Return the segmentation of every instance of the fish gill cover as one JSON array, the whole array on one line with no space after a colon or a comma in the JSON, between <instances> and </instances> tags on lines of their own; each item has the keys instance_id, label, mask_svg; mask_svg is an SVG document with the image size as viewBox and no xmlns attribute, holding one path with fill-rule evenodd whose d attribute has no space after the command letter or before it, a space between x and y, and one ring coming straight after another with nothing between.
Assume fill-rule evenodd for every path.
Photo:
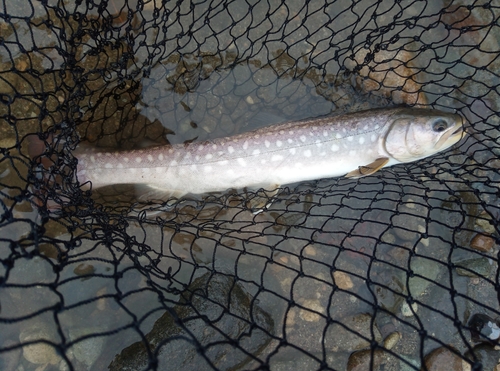
<instances>
[{"instance_id":1,"label":"fish gill cover","mask_svg":"<svg viewBox=\"0 0 500 371\"><path fill-rule=\"evenodd\" d=\"M499 76L500 4L496 1L293 1L198 1L120 0L100 1L33 0L0 2L0 370L171 370L190 369L241 370L498 370L500 326L498 248L499 191ZM361 179L332 178L284 186L269 206L254 214L248 203L263 194L255 190L183 198L178 202L136 198L134 189L113 186L91 191L76 181L75 146L84 141L91 146L121 149L139 148L146 142L160 144L207 140L245 132L273 122L261 118L275 116L291 120L402 104L457 112L465 118L467 135L455 148L417 162L388 168ZM30 138L40 143L28 152Z\"/></svg>"}]
</instances>

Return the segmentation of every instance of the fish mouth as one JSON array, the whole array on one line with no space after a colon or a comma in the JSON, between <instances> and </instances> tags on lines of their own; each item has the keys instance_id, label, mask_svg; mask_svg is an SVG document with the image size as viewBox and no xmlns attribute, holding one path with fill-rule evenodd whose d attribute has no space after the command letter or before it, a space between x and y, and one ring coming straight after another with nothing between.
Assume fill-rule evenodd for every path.
<instances>
[{"instance_id":1,"label":"fish mouth","mask_svg":"<svg viewBox=\"0 0 500 371\"><path fill-rule=\"evenodd\" d=\"M452 132L445 133L445 134L441 136L441 137L436 144L436 147L443 149L450 147L458 142L462 139L465 134L465 133L464 129L462 125L460 125Z\"/></svg>"}]
</instances>

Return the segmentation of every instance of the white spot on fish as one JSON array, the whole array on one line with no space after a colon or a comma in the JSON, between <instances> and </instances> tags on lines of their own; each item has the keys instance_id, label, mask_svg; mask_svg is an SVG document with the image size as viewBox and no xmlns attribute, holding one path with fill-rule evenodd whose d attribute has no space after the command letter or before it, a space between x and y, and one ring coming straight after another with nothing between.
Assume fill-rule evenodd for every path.
<instances>
[{"instance_id":1,"label":"white spot on fish","mask_svg":"<svg viewBox=\"0 0 500 371\"><path fill-rule=\"evenodd\" d=\"M322 152L318 155L321 156L325 156L326 154L326 152Z\"/></svg>"},{"instance_id":2,"label":"white spot on fish","mask_svg":"<svg viewBox=\"0 0 500 371\"><path fill-rule=\"evenodd\" d=\"M363 128L364 131L368 130L368 125L365 125Z\"/></svg>"},{"instance_id":3,"label":"white spot on fish","mask_svg":"<svg viewBox=\"0 0 500 371\"><path fill-rule=\"evenodd\" d=\"M365 140L365 138L364 137L360 137L359 140L359 144L364 144Z\"/></svg>"},{"instance_id":4,"label":"white spot on fish","mask_svg":"<svg viewBox=\"0 0 500 371\"><path fill-rule=\"evenodd\" d=\"M353 136L349 136L348 138L347 136L347 140L351 142L352 140L353 142Z\"/></svg>"},{"instance_id":5,"label":"white spot on fish","mask_svg":"<svg viewBox=\"0 0 500 371\"><path fill-rule=\"evenodd\" d=\"M217 149L217 145L215 144L213 144L212 147L214 150Z\"/></svg>"},{"instance_id":6,"label":"white spot on fish","mask_svg":"<svg viewBox=\"0 0 500 371\"><path fill-rule=\"evenodd\" d=\"M270 142L267 140L266 139L264 143L267 149L268 148L270 147Z\"/></svg>"},{"instance_id":7,"label":"white spot on fish","mask_svg":"<svg viewBox=\"0 0 500 371\"><path fill-rule=\"evenodd\" d=\"M290 135L293 135L294 133L293 129L292 131L291 129L289 132Z\"/></svg>"},{"instance_id":8,"label":"white spot on fish","mask_svg":"<svg viewBox=\"0 0 500 371\"><path fill-rule=\"evenodd\" d=\"M171 154L174 152L173 148L170 148L168 152Z\"/></svg>"},{"instance_id":9,"label":"white spot on fish","mask_svg":"<svg viewBox=\"0 0 500 371\"><path fill-rule=\"evenodd\" d=\"M323 144L320 140L316 140L315 143L317 147L321 147Z\"/></svg>"},{"instance_id":10,"label":"white spot on fish","mask_svg":"<svg viewBox=\"0 0 500 371\"><path fill-rule=\"evenodd\" d=\"M374 129L376 130L380 128L380 126L379 125L375 125Z\"/></svg>"},{"instance_id":11,"label":"white spot on fish","mask_svg":"<svg viewBox=\"0 0 500 371\"><path fill-rule=\"evenodd\" d=\"M258 135L257 133L256 136L255 134L253 138L255 139L259 139L260 137L259 133Z\"/></svg>"},{"instance_id":12,"label":"white spot on fish","mask_svg":"<svg viewBox=\"0 0 500 371\"><path fill-rule=\"evenodd\" d=\"M162 153L161 152L158 156L158 160L163 161L164 158Z\"/></svg>"},{"instance_id":13,"label":"white spot on fish","mask_svg":"<svg viewBox=\"0 0 500 371\"><path fill-rule=\"evenodd\" d=\"M198 147L198 151L200 151L204 149L204 146L203 145L199 145Z\"/></svg>"},{"instance_id":14,"label":"white spot on fish","mask_svg":"<svg viewBox=\"0 0 500 371\"><path fill-rule=\"evenodd\" d=\"M149 161L153 161L153 159L152 155L148 155L147 157Z\"/></svg>"},{"instance_id":15,"label":"white spot on fish","mask_svg":"<svg viewBox=\"0 0 500 371\"><path fill-rule=\"evenodd\" d=\"M304 156L307 157L311 157L312 154L310 150L305 150L303 153Z\"/></svg>"},{"instance_id":16,"label":"white spot on fish","mask_svg":"<svg viewBox=\"0 0 500 371\"><path fill-rule=\"evenodd\" d=\"M212 167L210 166L205 166L203 169L205 173L211 172L212 171Z\"/></svg>"},{"instance_id":17,"label":"white spot on fish","mask_svg":"<svg viewBox=\"0 0 500 371\"><path fill-rule=\"evenodd\" d=\"M195 156L195 161L200 161L200 156L198 155Z\"/></svg>"},{"instance_id":18,"label":"white spot on fish","mask_svg":"<svg viewBox=\"0 0 500 371\"><path fill-rule=\"evenodd\" d=\"M287 141L289 142L287 143L291 143L289 144L293 143L293 139L289 138Z\"/></svg>"},{"instance_id":19,"label":"white spot on fish","mask_svg":"<svg viewBox=\"0 0 500 371\"><path fill-rule=\"evenodd\" d=\"M276 143L277 147L281 147L282 145L282 143L279 139Z\"/></svg>"},{"instance_id":20,"label":"white spot on fish","mask_svg":"<svg viewBox=\"0 0 500 371\"><path fill-rule=\"evenodd\" d=\"M245 141L243 145L243 149L245 150L248 149L248 141Z\"/></svg>"},{"instance_id":21,"label":"white spot on fish","mask_svg":"<svg viewBox=\"0 0 500 371\"><path fill-rule=\"evenodd\" d=\"M329 135L327 131L323 131L323 136L326 137Z\"/></svg>"},{"instance_id":22,"label":"white spot on fish","mask_svg":"<svg viewBox=\"0 0 500 371\"><path fill-rule=\"evenodd\" d=\"M138 163L140 163L142 160L142 158L140 157L136 157L135 161Z\"/></svg>"},{"instance_id":23,"label":"white spot on fish","mask_svg":"<svg viewBox=\"0 0 500 371\"><path fill-rule=\"evenodd\" d=\"M210 154L206 154L205 159L209 160L212 159L213 155L209 153Z\"/></svg>"},{"instance_id":24,"label":"white spot on fish","mask_svg":"<svg viewBox=\"0 0 500 371\"><path fill-rule=\"evenodd\" d=\"M284 133L284 130L280 130L279 133L281 135L285 134Z\"/></svg>"},{"instance_id":25,"label":"white spot on fish","mask_svg":"<svg viewBox=\"0 0 500 371\"><path fill-rule=\"evenodd\" d=\"M97 153L97 156L100 157L102 156L102 153L98 152L100 153Z\"/></svg>"},{"instance_id":26,"label":"white spot on fish","mask_svg":"<svg viewBox=\"0 0 500 371\"><path fill-rule=\"evenodd\" d=\"M296 149L294 148L292 148L288 151L293 155L296 153Z\"/></svg>"},{"instance_id":27,"label":"white spot on fish","mask_svg":"<svg viewBox=\"0 0 500 371\"><path fill-rule=\"evenodd\" d=\"M300 140L303 142L307 141L306 140L306 138L303 134L301 137L300 135Z\"/></svg>"},{"instance_id":28,"label":"white spot on fish","mask_svg":"<svg viewBox=\"0 0 500 371\"><path fill-rule=\"evenodd\" d=\"M113 168L113 165L110 163L106 163L105 166L105 168L109 168L107 169Z\"/></svg>"},{"instance_id":29,"label":"white spot on fish","mask_svg":"<svg viewBox=\"0 0 500 371\"><path fill-rule=\"evenodd\" d=\"M234 175L234 170L232 169L228 169L226 172L227 175L232 175L230 176Z\"/></svg>"},{"instance_id":30,"label":"white spot on fish","mask_svg":"<svg viewBox=\"0 0 500 371\"><path fill-rule=\"evenodd\" d=\"M195 164L192 164L190 167L190 168L192 171L196 171L197 167Z\"/></svg>"},{"instance_id":31,"label":"white spot on fish","mask_svg":"<svg viewBox=\"0 0 500 371\"><path fill-rule=\"evenodd\" d=\"M334 136L338 139L342 138L342 135L338 133Z\"/></svg>"},{"instance_id":32,"label":"white spot on fish","mask_svg":"<svg viewBox=\"0 0 500 371\"><path fill-rule=\"evenodd\" d=\"M177 166L177 164L178 164L176 160L172 160L174 161L171 161L170 166Z\"/></svg>"},{"instance_id":33,"label":"white spot on fish","mask_svg":"<svg viewBox=\"0 0 500 371\"><path fill-rule=\"evenodd\" d=\"M237 161L240 166L245 167L246 165L246 161L242 158L241 157L237 159Z\"/></svg>"},{"instance_id":34,"label":"white spot on fish","mask_svg":"<svg viewBox=\"0 0 500 371\"><path fill-rule=\"evenodd\" d=\"M349 156L353 157L354 156L356 155L356 151L352 150L350 151L349 152Z\"/></svg>"},{"instance_id":35,"label":"white spot on fish","mask_svg":"<svg viewBox=\"0 0 500 371\"><path fill-rule=\"evenodd\" d=\"M273 155L271 159L271 161L279 161L283 160L283 156L279 155Z\"/></svg>"},{"instance_id":36,"label":"white spot on fish","mask_svg":"<svg viewBox=\"0 0 500 371\"><path fill-rule=\"evenodd\" d=\"M95 163L93 162L95 162L95 158L92 154L90 157L91 162Z\"/></svg>"},{"instance_id":37,"label":"white spot on fish","mask_svg":"<svg viewBox=\"0 0 500 371\"><path fill-rule=\"evenodd\" d=\"M125 157L123 158L124 162L128 163L129 162L129 158L127 157Z\"/></svg>"},{"instance_id":38,"label":"white spot on fish","mask_svg":"<svg viewBox=\"0 0 500 371\"><path fill-rule=\"evenodd\" d=\"M267 160L263 159L262 161L261 159L261 164L266 164Z\"/></svg>"},{"instance_id":39,"label":"white spot on fish","mask_svg":"<svg viewBox=\"0 0 500 371\"><path fill-rule=\"evenodd\" d=\"M118 163L117 166L118 169L123 169L124 167L122 163Z\"/></svg>"},{"instance_id":40,"label":"white spot on fish","mask_svg":"<svg viewBox=\"0 0 500 371\"><path fill-rule=\"evenodd\" d=\"M228 147L228 151L231 155L234 151L234 148L231 146Z\"/></svg>"},{"instance_id":41,"label":"white spot on fish","mask_svg":"<svg viewBox=\"0 0 500 371\"><path fill-rule=\"evenodd\" d=\"M371 137L371 141L374 142L377 140L377 136L374 134L372 134Z\"/></svg>"},{"instance_id":42,"label":"white spot on fish","mask_svg":"<svg viewBox=\"0 0 500 371\"><path fill-rule=\"evenodd\" d=\"M339 147L337 144L333 144L331 148L331 150L335 152L338 151L339 151L340 148Z\"/></svg>"},{"instance_id":43,"label":"white spot on fish","mask_svg":"<svg viewBox=\"0 0 500 371\"><path fill-rule=\"evenodd\" d=\"M260 150L259 149L255 149L254 151L253 149L252 155L259 155L260 154Z\"/></svg>"}]
</instances>

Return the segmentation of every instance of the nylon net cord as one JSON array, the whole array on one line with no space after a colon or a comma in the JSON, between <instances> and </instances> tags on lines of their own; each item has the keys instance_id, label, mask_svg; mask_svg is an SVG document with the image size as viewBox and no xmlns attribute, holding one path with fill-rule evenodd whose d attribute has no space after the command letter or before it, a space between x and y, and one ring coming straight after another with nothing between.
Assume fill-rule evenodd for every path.
<instances>
[{"instance_id":1,"label":"nylon net cord","mask_svg":"<svg viewBox=\"0 0 500 371\"><path fill-rule=\"evenodd\" d=\"M188 2L123 0L74 2L61 0L0 1L0 354L0 370L175 370L186 369L243 370L498 370L500 328L498 280L499 155L498 132L500 5L494 1L466 2L395 1L373 2L228 1ZM294 120L403 104L455 112L465 118L467 134L454 148L417 162L391 167L361 179L331 178L282 186L269 207L255 215L248 202L263 196L258 190L230 191L178 200L137 199L136 188L114 185L90 191L75 179L77 145L127 150L151 144L188 143L243 133L284 119ZM35 158L28 148L34 137L41 145Z\"/></svg>"}]
</instances>

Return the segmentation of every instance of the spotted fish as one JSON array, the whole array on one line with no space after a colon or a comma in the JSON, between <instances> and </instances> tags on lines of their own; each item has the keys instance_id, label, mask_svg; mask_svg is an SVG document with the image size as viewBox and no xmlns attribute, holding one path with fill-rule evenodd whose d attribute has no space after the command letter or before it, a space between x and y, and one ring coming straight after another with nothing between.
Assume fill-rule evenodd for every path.
<instances>
[{"instance_id":1,"label":"spotted fish","mask_svg":"<svg viewBox=\"0 0 500 371\"><path fill-rule=\"evenodd\" d=\"M227 190L231 188L240 189L245 187L273 189L280 185L315 179L343 176L355 178L372 174L384 167L418 160L445 150L460 140L464 134L462 117L456 114L427 109L405 108L393 108L363 111L351 114L283 123L238 135L187 144L178 144L119 152L85 148L76 150L75 155L78 159L77 176L79 183L96 188L114 184L144 184L177 196Z\"/></svg>"}]
</instances>

